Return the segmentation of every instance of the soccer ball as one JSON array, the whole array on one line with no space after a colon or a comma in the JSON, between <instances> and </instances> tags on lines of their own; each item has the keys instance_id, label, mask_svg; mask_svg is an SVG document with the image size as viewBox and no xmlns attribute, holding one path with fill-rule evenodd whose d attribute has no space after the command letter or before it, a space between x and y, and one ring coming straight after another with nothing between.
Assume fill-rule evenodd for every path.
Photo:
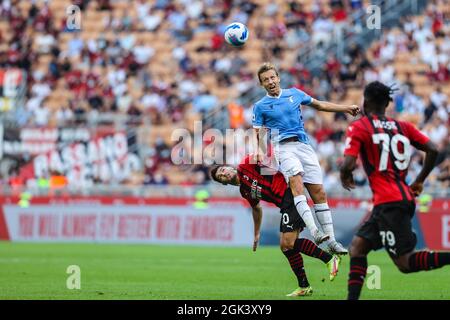
<instances>
[{"instance_id":1,"label":"soccer ball","mask_svg":"<svg viewBox=\"0 0 450 320\"><path fill-rule=\"evenodd\" d=\"M244 24L237 22L233 22L226 27L224 35L225 41L229 44L233 46L239 47L244 45L248 39L249 35L249 33L248 29Z\"/></svg>"}]
</instances>

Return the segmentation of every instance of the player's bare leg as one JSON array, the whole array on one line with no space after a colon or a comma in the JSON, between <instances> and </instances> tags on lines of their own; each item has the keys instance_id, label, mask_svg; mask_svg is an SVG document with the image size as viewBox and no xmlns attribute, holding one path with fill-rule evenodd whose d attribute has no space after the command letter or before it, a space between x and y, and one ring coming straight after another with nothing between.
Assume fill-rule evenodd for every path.
<instances>
[{"instance_id":1,"label":"player's bare leg","mask_svg":"<svg viewBox=\"0 0 450 320\"><path fill-rule=\"evenodd\" d=\"M367 268L367 255L371 250L371 245L369 241L363 238L358 236L354 236L350 248L349 252L350 256L350 270L348 282L348 300L355 300L359 299L359 298L366 274Z\"/></svg>"},{"instance_id":2,"label":"player's bare leg","mask_svg":"<svg viewBox=\"0 0 450 320\"><path fill-rule=\"evenodd\" d=\"M305 223L306 226L313 237L316 244L320 244L325 241L331 238L318 229L316 225L311 211L307 203L306 195L305 197L304 192L303 180L300 174L298 174L293 176L289 177L289 183L294 199L294 203L298 212Z\"/></svg>"},{"instance_id":3,"label":"player's bare leg","mask_svg":"<svg viewBox=\"0 0 450 320\"><path fill-rule=\"evenodd\" d=\"M327 202L327 196L322 184L315 184L305 183L305 186L312 199L314 203L314 210L316 217L322 228L325 233L330 236L328 244L331 253L335 254L346 255L348 252L342 244L336 241L334 231L332 216L330 209Z\"/></svg>"}]
</instances>

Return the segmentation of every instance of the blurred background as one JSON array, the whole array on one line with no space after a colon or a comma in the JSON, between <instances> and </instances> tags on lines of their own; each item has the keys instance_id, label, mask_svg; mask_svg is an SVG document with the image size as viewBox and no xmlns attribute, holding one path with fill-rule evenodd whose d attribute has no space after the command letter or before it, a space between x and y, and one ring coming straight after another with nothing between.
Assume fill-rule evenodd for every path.
<instances>
[{"instance_id":1,"label":"blurred background","mask_svg":"<svg viewBox=\"0 0 450 320\"><path fill-rule=\"evenodd\" d=\"M437 165L427 180L414 222L420 245L441 249L450 248L450 160L449 121L450 101L450 0L393 0L377 1L345 0L252 1L214 0L71 0L0 0L0 180L2 211L0 215L0 239L23 241L116 241L245 245L251 243L251 216L237 189L210 183L207 164L173 164L171 156L179 141L171 136L177 127L194 133L195 121L201 121L202 129L247 129L251 127L252 104L265 94L257 82L256 72L261 62L270 61L279 68L283 87L294 86L319 99L344 104L361 104L364 84L376 80L398 87L388 114L412 122L438 145L440 152ZM345 114L323 113L303 107L305 125L324 171L324 184L333 210L338 240L348 243L355 228L370 210L371 193L361 165L354 173L358 189L350 193L341 188L338 173L343 153L345 130L352 119ZM224 44L223 33L226 25L234 21L245 23L250 31L249 41L241 49ZM279 215L276 208L267 206L262 243L277 244ZM246 150L231 147L225 141L226 163L237 165ZM408 182L421 170L423 154L417 152L412 155ZM374 4L380 13L380 28L373 28L373 12L367 9ZM211 142L201 140L194 147L200 150Z\"/></svg>"}]
</instances>

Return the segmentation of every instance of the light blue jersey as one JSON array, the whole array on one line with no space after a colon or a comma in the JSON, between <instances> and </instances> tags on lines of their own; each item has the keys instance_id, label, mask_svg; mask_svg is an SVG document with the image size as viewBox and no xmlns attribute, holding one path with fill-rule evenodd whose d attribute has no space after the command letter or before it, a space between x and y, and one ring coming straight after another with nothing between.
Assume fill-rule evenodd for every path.
<instances>
[{"instance_id":1,"label":"light blue jersey","mask_svg":"<svg viewBox=\"0 0 450 320\"><path fill-rule=\"evenodd\" d=\"M278 142L289 137L298 137L300 141L309 144L309 139L304 128L302 113L300 107L302 105L307 105L312 102L312 98L304 92L295 88L281 90L279 97L274 97L267 95L263 98L254 104L253 113L253 127L258 128L265 127L271 130L270 136L273 142ZM276 130L278 130L278 135L276 134Z\"/></svg>"}]
</instances>

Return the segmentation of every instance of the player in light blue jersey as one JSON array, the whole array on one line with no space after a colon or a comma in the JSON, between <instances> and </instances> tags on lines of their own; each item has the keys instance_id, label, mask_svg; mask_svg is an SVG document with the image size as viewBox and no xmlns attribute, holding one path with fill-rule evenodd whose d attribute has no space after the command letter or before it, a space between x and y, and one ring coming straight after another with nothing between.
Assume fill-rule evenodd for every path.
<instances>
[{"instance_id":1,"label":"player in light blue jersey","mask_svg":"<svg viewBox=\"0 0 450 320\"><path fill-rule=\"evenodd\" d=\"M267 95L254 104L253 115L253 126L257 131L259 139L262 127L269 129L276 159L279 165L279 169L283 174L292 191L296 208L317 244L329 240L328 245L331 251L338 254L346 254L347 250L335 240L331 212L327 203L327 197L323 187L322 171L317 157L309 142L308 136L305 132L301 110L301 105L307 105L320 111L335 112L344 112L356 116L360 111L357 105L339 105L314 99L302 91L295 88L287 89L281 89L279 76L275 67L269 63L265 63L258 69L258 78L262 87L266 90ZM314 212L325 234L317 228L306 198L303 185L306 187L314 203ZM262 162L264 158L260 148L256 160Z\"/></svg>"}]
</instances>

